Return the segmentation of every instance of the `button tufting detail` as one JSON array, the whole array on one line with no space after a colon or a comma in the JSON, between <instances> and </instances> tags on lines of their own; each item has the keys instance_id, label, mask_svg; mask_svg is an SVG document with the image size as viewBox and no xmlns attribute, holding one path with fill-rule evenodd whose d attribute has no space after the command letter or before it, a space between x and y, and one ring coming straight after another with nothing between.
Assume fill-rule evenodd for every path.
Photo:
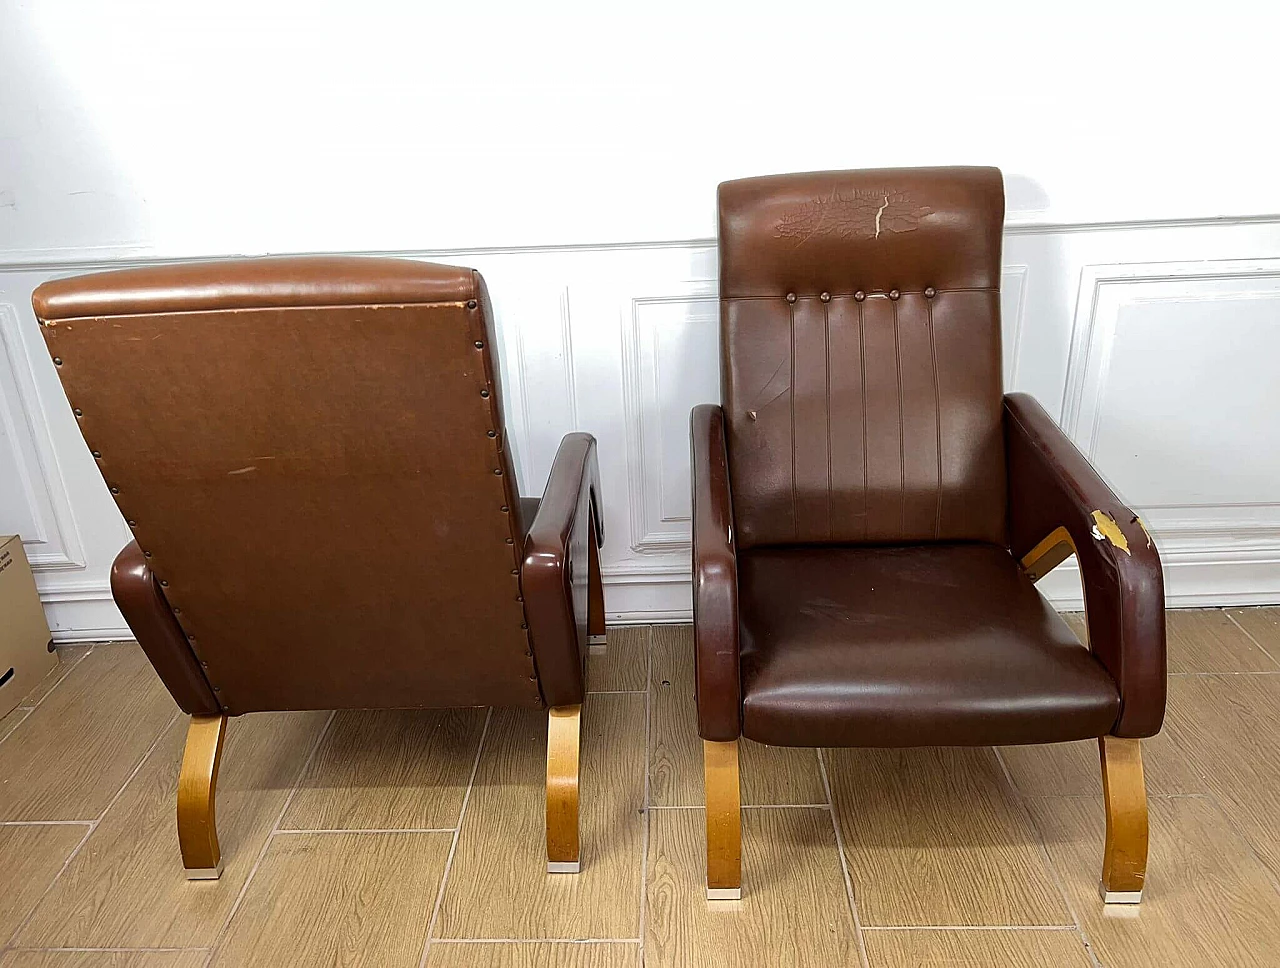
<instances>
[{"instance_id":1,"label":"button tufting detail","mask_svg":"<svg viewBox=\"0 0 1280 968\"><path fill-rule=\"evenodd\" d=\"M854 294L855 301L860 302L864 301L866 298L866 293L861 290L857 290Z\"/></svg>"},{"instance_id":2,"label":"button tufting detail","mask_svg":"<svg viewBox=\"0 0 1280 968\"><path fill-rule=\"evenodd\" d=\"M821 302L826 303L830 302L831 296L829 292L823 291L819 297Z\"/></svg>"},{"instance_id":3,"label":"button tufting detail","mask_svg":"<svg viewBox=\"0 0 1280 968\"><path fill-rule=\"evenodd\" d=\"M926 298L933 299L936 295L936 289L931 286L927 286L924 290L924 294Z\"/></svg>"},{"instance_id":4,"label":"button tufting detail","mask_svg":"<svg viewBox=\"0 0 1280 968\"><path fill-rule=\"evenodd\" d=\"M797 300L797 295L793 292L788 292L785 297L786 301L790 304L794 304Z\"/></svg>"},{"instance_id":5,"label":"button tufting detail","mask_svg":"<svg viewBox=\"0 0 1280 968\"><path fill-rule=\"evenodd\" d=\"M891 300L898 300L900 297L900 292L896 288L889 291L888 295Z\"/></svg>"}]
</instances>

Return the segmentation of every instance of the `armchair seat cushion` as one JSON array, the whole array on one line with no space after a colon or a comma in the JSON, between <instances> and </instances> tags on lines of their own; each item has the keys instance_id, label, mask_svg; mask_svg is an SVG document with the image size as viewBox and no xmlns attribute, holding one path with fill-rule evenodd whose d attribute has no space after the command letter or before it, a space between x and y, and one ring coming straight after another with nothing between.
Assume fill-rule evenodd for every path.
<instances>
[{"instance_id":1,"label":"armchair seat cushion","mask_svg":"<svg viewBox=\"0 0 1280 968\"><path fill-rule=\"evenodd\" d=\"M771 745L883 747L1050 743L1109 734L1120 712L1117 684L1030 582L1006 548L986 544L968 543L886 547L815 546L753 549L739 552L743 736Z\"/></svg>"}]
</instances>

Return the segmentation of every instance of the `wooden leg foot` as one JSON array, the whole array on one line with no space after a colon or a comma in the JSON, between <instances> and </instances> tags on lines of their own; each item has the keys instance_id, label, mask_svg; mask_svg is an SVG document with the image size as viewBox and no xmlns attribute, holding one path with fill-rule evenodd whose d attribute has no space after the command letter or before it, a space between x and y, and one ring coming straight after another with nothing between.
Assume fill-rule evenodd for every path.
<instances>
[{"instance_id":1,"label":"wooden leg foot","mask_svg":"<svg viewBox=\"0 0 1280 968\"><path fill-rule=\"evenodd\" d=\"M188 879L217 879L222 871L222 860L217 835L215 809L216 785L227 721L226 715L200 715L191 717L178 784L177 809L178 836L183 863Z\"/></svg>"},{"instance_id":2,"label":"wooden leg foot","mask_svg":"<svg viewBox=\"0 0 1280 968\"><path fill-rule=\"evenodd\" d=\"M707 872L707 900L736 900L741 898L741 818L738 741L718 742L704 740L704 765L706 796Z\"/></svg>"},{"instance_id":3,"label":"wooden leg foot","mask_svg":"<svg viewBox=\"0 0 1280 968\"><path fill-rule=\"evenodd\" d=\"M580 869L579 816L579 765L581 704L549 708L546 790L546 842L549 873L578 873Z\"/></svg>"},{"instance_id":4,"label":"wooden leg foot","mask_svg":"<svg viewBox=\"0 0 1280 968\"><path fill-rule=\"evenodd\" d=\"M1147 864L1148 844L1148 821L1147 802L1141 756L1140 740L1106 736L1099 739L1106 818L1106 832L1101 890L1104 903L1137 904L1141 899Z\"/></svg>"}]
</instances>

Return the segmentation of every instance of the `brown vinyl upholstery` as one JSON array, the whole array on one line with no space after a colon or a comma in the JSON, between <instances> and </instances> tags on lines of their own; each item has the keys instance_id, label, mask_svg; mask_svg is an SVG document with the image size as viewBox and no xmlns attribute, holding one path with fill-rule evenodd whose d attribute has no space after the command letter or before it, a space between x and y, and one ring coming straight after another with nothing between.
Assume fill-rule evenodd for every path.
<instances>
[{"instance_id":1,"label":"brown vinyl upholstery","mask_svg":"<svg viewBox=\"0 0 1280 968\"><path fill-rule=\"evenodd\" d=\"M977 540L1002 543L1006 532L998 306L1003 198L999 173L987 168L899 172L879 171L751 178L720 186L720 228L723 393L739 546Z\"/></svg>"},{"instance_id":2,"label":"brown vinyl upholstery","mask_svg":"<svg viewBox=\"0 0 1280 968\"><path fill-rule=\"evenodd\" d=\"M720 186L721 359L724 406L698 406L692 416L694 601L699 728L703 739L722 743L746 737L774 745L891 746L1043 743L1103 736L1144 737L1159 731L1165 703L1163 597L1159 557L1144 529L1033 399L1002 393L999 305L1003 188L996 168L941 168L809 173L745 179ZM1019 563L1060 527L1079 551L1091 635L1087 651L1043 599ZM1120 540L1097 531L1095 511L1114 521Z\"/></svg>"},{"instance_id":3,"label":"brown vinyl upholstery","mask_svg":"<svg viewBox=\"0 0 1280 968\"><path fill-rule=\"evenodd\" d=\"M582 702L587 626L588 540L600 539L595 441L584 433L567 436L542 500L521 499L507 444L490 306L482 278L473 270L405 260L349 258L275 258L126 270L46 283L32 297L51 353L86 440L135 538L116 563L112 585L118 605L177 702L188 712L237 714L260 710L498 705L557 706Z\"/></svg>"}]
</instances>

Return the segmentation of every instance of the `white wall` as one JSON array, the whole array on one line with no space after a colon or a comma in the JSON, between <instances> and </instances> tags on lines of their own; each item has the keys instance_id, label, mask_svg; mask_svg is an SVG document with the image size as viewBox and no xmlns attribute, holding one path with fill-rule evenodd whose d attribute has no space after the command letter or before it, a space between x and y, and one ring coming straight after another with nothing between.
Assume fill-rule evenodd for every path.
<instances>
[{"instance_id":1,"label":"white wall","mask_svg":"<svg viewBox=\"0 0 1280 968\"><path fill-rule=\"evenodd\" d=\"M608 609L626 620L680 617L688 613L687 411L694 402L716 398L714 185L725 178L777 170L949 163L996 163L1006 171L1005 355L1008 385L1038 395L1158 534L1173 602L1280 601L1280 394L1270 373L1280 345L1280 202L1274 163L1272 45L1280 19L1271 6L1074 4L1048 13L1041 4L898 5L790 4L706 12L689 3L617 13L610 8L473 3L442 11L411 3L84 3L0 0L0 470L0 531L22 531L59 637L94 637L121 629L106 589L106 566L126 535L79 436L29 310L30 290L43 279L107 265L261 252L393 252L474 265L487 275L502 327L509 404L526 490L538 491L561 433L579 426L599 436L608 508ZM1079 593L1070 575L1053 576L1049 589L1064 601Z\"/></svg>"}]
</instances>

